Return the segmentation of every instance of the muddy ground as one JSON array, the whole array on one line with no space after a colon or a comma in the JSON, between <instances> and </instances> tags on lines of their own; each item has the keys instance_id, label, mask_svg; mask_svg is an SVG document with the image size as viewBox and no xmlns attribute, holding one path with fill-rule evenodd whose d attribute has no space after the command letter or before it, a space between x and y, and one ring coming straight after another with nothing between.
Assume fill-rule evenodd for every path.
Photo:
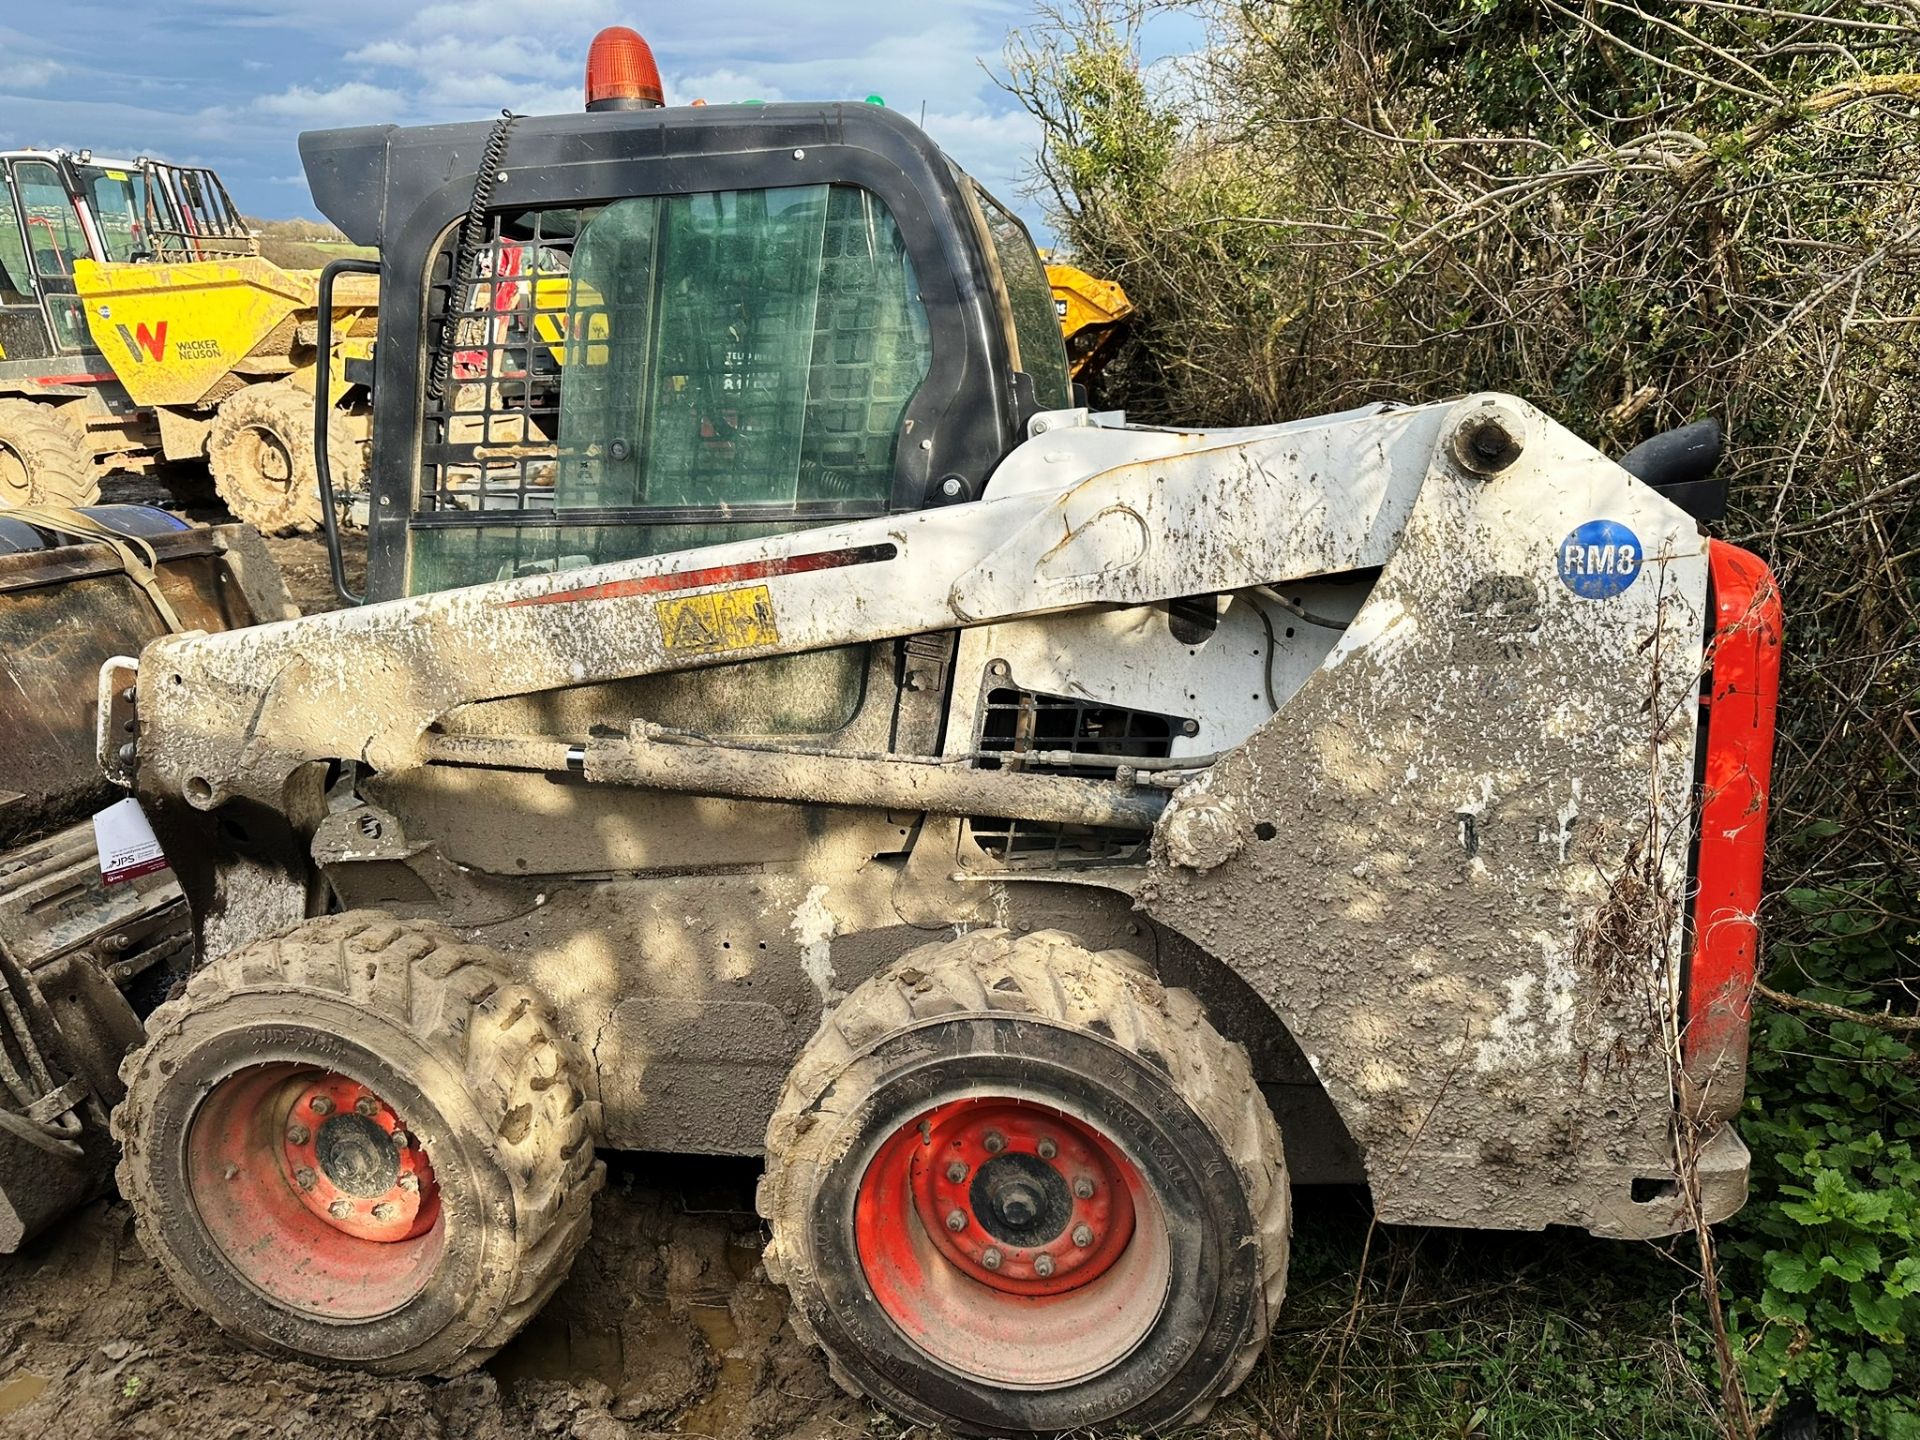
<instances>
[{"instance_id":1,"label":"muddy ground","mask_svg":"<svg viewBox=\"0 0 1920 1440\"><path fill-rule=\"evenodd\" d=\"M520 1336L473 1375L446 1381L390 1380L266 1358L231 1342L179 1299L136 1240L128 1207L111 1197L94 1204L17 1256L0 1258L0 1436L29 1440L117 1440L121 1437L191 1436L195 1440L356 1440L404 1436L411 1440L623 1440L653 1434L824 1440L895 1429L837 1390L816 1354L792 1333L785 1290L768 1283L760 1264L762 1229L750 1202L757 1164L645 1156L615 1158L608 1186L597 1201L593 1236L562 1290Z\"/></svg>"}]
</instances>

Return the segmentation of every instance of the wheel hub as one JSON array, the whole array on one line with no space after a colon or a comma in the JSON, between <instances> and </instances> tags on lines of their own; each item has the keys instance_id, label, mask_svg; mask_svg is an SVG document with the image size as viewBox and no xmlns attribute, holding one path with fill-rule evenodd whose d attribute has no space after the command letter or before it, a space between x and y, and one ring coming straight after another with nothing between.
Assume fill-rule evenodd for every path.
<instances>
[{"instance_id":1,"label":"wheel hub","mask_svg":"<svg viewBox=\"0 0 1920 1440\"><path fill-rule=\"evenodd\" d=\"M303 1206L334 1228L361 1239L388 1242L407 1240L430 1228L439 1212L438 1191L427 1156L390 1106L370 1090L345 1076L329 1073L316 1076L297 1095L288 1114L282 1152L287 1175Z\"/></svg>"},{"instance_id":2,"label":"wheel hub","mask_svg":"<svg viewBox=\"0 0 1920 1440\"><path fill-rule=\"evenodd\" d=\"M1040 1105L1014 1100L954 1102L922 1119L925 1143L914 1157L910 1183L921 1223L942 1255L966 1274L997 1290L1026 1295L1054 1295L1085 1285L1103 1276L1125 1250L1135 1227L1126 1160L1090 1126Z\"/></svg>"},{"instance_id":3,"label":"wheel hub","mask_svg":"<svg viewBox=\"0 0 1920 1440\"><path fill-rule=\"evenodd\" d=\"M401 1168L391 1136L371 1119L354 1114L333 1116L322 1122L315 1134L315 1151L320 1173L346 1194L369 1199L384 1194L397 1183Z\"/></svg>"},{"instance_id":4,"label":"wheel hub","mask_svg":"<svg viewBox=\"0 0 1920 1440\"><path fill-rule=\"evenodd\" d=\"M988 1160L975 1174L967 1193L973 1216L992 1238L1019 1247L1043 1246L1059 1236L1070 1220L1074 1200L1065 1176L1034 1155L1022 1153L1004 1153Z\"/></svg>"}]
</instances>

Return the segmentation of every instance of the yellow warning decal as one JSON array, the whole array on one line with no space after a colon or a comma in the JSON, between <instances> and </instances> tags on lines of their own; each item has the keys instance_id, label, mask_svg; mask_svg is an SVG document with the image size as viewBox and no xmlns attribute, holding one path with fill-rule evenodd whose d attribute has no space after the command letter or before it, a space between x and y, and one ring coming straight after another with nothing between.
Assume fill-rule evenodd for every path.
<instances>
[{"instance_id":1,"label":"yellow warning decal","mask_svg":"<svg viewBox=\"0 0 1920 1440\"><path fill-rule=\"evenodd\" d=\"M130 178L125 171L111 170L104 171L106 178L116 182L125 182Z\"/></svg>"},{"instance_id":2,"label":"yellow warning decal","mask_svg":"<svg viewBox=\"0 0 1920 1440\"><path fill-rule=\"evenodd\" d=\"M778 644L779 638L768 586L758 585L656 602L655 608L666 649L671 652L700 654L721 652Z\"/></svg>"}]
</instances>

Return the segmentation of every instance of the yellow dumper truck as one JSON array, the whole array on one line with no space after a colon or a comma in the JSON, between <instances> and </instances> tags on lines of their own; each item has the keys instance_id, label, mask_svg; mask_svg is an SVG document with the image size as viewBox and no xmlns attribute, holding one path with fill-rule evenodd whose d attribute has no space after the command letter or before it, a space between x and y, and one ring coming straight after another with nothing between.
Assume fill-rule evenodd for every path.
<instances>
[{"instance_id":1,"label":"yellow dumper truck","mask_svg":"<svg viewBox=\"0 0 1920 1440\"><path fill-rule=\"evenodd\" d=\"M322 382L341 413L329 431L334 482L349 492L358 488L365 466L366 408L356 363L370 360L378 284L372 276L347 276L334 288L333 353L323 373L316 342L317 274L283 269L256 254L162 263L77 262L73 272L91 335L134 403L155 412L164 458L181 460L206 455L219 496L235 516L268 534L317 529L320 509L313 448L313 396Z\"/></svg>"}]
</instances>

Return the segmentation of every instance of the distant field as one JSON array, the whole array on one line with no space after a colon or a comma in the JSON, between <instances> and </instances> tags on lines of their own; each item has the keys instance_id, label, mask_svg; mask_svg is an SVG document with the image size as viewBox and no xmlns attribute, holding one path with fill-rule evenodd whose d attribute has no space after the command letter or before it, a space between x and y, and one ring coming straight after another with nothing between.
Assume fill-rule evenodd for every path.
<instances>
[{"instance_id":1,"label":"distant field","mask_svg":"<svg viewBox=\"0 0 1920 1440\"><path fill-rule=\"evenodd\" d=\"M246 222L261 238L262 255L276 264L293 269L318 268L332 260L347 257L377 258L377 250L350 243L338 229L323 221L307 220L267 220L247 216Z\"/></svg>"}]
</instances>

